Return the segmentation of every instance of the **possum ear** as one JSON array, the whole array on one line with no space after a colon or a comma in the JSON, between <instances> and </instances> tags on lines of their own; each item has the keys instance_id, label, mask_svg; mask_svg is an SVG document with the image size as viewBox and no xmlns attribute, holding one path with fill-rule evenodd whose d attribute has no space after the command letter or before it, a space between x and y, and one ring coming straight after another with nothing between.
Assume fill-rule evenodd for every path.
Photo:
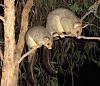
<instances>
[{"instance_id":1,"label":"possum ear","mask_svg":"<svg viewBox=\"0 0 100 86\"><path fill-rule=\"evenodd\" d=\"M74 24L74 28L76 28L81 26L83 25L79 22L78 22Z\"/></svg>"}]
</instances>

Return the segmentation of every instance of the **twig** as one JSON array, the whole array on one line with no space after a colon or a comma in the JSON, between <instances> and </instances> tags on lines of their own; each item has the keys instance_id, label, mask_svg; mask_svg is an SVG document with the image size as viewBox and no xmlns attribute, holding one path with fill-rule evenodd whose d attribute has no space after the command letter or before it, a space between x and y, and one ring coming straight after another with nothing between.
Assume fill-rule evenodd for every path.
<instances>
[{"instance_id":1,"label":"twig","mask_svg":"<svg viewBox=\"0 0 100 86\"><path fill-rule=\"evenodd\" d=\"M27 56L41 46L38 45L36 46L33 47L33 48L23 55L17 63L16 65L17 65Z\"/></svg>"},{"instance_id":2,"label":"twig","mask_svg":"<svg viewBox=\"0 0 100 86\"><path fill-rule=\"evenodd\" d=\"M93 11L90 10L90 11L85 14L81 19L82 22L89 14L93 12Z\"/></svg>"},{"instance_id":3,"label":"twig","mask_svg":"<svg viewBox=\"0 0 100 86\"><path fill-rule=\"evenodd\" d=\"M1 44L5 43L1 41L0 41Z\"/></svg>"},{"instance_id":4,"label":"twig","mask_svg":"<svg viewBox=\"0 0 100 86\"><path fill-rule=\"evenodd\" d=\"M87 24L81 28L86 28L88 26L93 26L97 28L100 28L100 27L97 26L93 24Z\"/></svg>"},{"instance_id":5,"label":"twig","mask_svg":"<svg viewBox=\"0 0 100 86\"><path fill-rule=\"evenodd\" d=\"M0 58L2 62L3 60L3 54L1 48L0 49Z\"/></svg>"},{"instance_id":6,"label":"twig","mask_svg":"<svg viewBox=\"0 0 100 86\"><path fill-rule=\"evenodd\" d=\"M5 20L4 17L0 16L0 18L3 22L3 24Z\"/></svg>"},{"instance_id":7,"label":"twig","mask_svg":"<svg viewBox=\"0 0 100 86\"><path fill-rule=\"evenodd\" d=\"M1 66L4 64L2 64L3 62L4 57L0 46L0 54Z\"/></svg>"},{"instance_id":8,"label":"twig","mask_svg":"<svg viewBox=\"0 0 100 86\"><path fill-rule=\"evenodd\" d=\"M82 22L89 14L90 14L95 11L98 5L99 3L100 5L100 0L98 0L98 1L94 3L95 4L91 6L90 11L85 14L81 19Z\"/></svg>"},{"instance_id":9,"label":"twig","mask_svg":"<svg viewBox=\"0 0 100 86\"><path fill-rule=\"evenodd\" d=\"M4 7L4 5L2 4L0 4L1 7Z\"/></svg>"},{"instance_id":10,"label":"twig","mask_svg":"<svg viewBox=\"0 0 100 86\"><path fill-rule=\"evenodd\" d=\"M76 38L81 39L87 39L92 40L90 39L95 40L99 40L100 42L100 37L90 37L80 36ZM68 35L64 35L67 37L77 37L73 35L74 36Z\"/></svg>"},{"instance_id":11,"label":"twig","mask_svg":"<svg viewBox=\"0 0 100 86\"><path fill-rule=\"evenodd\" d=\"M85 28L91 24L86 24L86 25L82 27L82 29Z\"/></svg>"},{"instance_id":12,"label":"twig","mask_svg":"<svg viewBox=\"0 0 100 86\"><path fill-rule=\"evenodd\" d=\"M99 40L100 42L100 37L89 37L81 36L76 38L81 39L81 38L84 39L88 39L91 40L89 39L95 40Z\"/></svg>"}]
</instances>

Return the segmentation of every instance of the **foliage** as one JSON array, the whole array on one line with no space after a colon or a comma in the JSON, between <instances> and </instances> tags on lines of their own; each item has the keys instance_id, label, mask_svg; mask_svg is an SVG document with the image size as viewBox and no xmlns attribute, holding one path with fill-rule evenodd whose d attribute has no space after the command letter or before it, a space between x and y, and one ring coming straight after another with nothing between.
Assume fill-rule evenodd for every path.
<instances>
[{"instance_id":1,"label":"foliage","mask_svg":"<svg viewBox=\"0 0 100 86\"><path fill-rule=\"evenodd\" d=\"M91 60L99 65L100 64L100 60L98 56L99 52L100 52L100 48L99 41L93 40L79 40L75 38L64 38L66 39L62 39L55 41L54 40L52 52L51 62L59 72L59 73L57 74L62 73L66 78L67 74L71 74L72 76L72 81L73 79L73 74L76 74L77 76L77 71L76 73L74 72L76 67L78 68L84 64L84 60L86 59ZM95 2L90 1L76 0L42 0L35 2L35 6L33 6L32 11L36 12L39 12L35 15L34 16L32 12L30 14L29 24L31 23L32 26L37 24L44 25L44 27L46 23L46 19L49 12L54 9L58 8L63 7L67 8L71 10L80 18L85 15L85 13L89 11L94 3ZM46 71L41 62L41 58L42 52L40 49L39 57L34 70L35 72L36 82L35 86L41 86L42 83L42 86L58 86L59 82L58 83L58 79L56 75L54 76L51 75ZM100 36L100 25L99 27L100 19L100 15L99 17L100 10L99 10L100 8L100 5L97 10L95 11L97 12L92 13L85 18L84 21L84 22L88 22L90 25L84 29L83 30L82 35L89 36ZM65 84L63 82L63 84L62 86ZM74 83L73 81L72 85ZM37 10L34 9L36 8Z\"/></svg>"}]
</instances>

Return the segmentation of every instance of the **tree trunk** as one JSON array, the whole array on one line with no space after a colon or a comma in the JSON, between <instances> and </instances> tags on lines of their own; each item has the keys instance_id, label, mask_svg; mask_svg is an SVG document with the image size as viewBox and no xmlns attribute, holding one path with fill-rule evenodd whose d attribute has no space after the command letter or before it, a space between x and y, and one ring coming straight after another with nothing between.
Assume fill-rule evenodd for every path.
<instances>
[{"instance_id":1,"label":"tree trunk","mask_svg":"<svg viewBox=\"0 0 100 86\"><path fill-rule=\"evenodd\" d=\"M16 65L21 58L22 50L23 52L24 42L25 42L24 39L25 34L28 28L27 29L28 23L28 15L31 8L33 4L33 0L28 0L23 10L22 17L20 32L18 44L16 46L15 43L15 30L14 32L15 28L14 30L15 20L15 12L14 1L16 0L4 0L4 18L1 17L4 23L4 55L3 64L2 73L1 86L17 86L18 78L18 76L19 64Z\"/></svg>"},{"instance_id":2,"label":"tree trunk","mask_svg":"<svg viewBox=\"0 0 100 86\"><path fill-rule=\"evenodd\" d=\"M16 81L15 83L16 78L14 77L16 77L15 68L14 58L15 48L15 38L14 34L15 34L14 28L15 22L15 13L14 4L14 0L4 0L4 20L5 18L4 25L4 57L3 64L2 73L1 86L15 86Z\"/></svg>"}]
</instances>

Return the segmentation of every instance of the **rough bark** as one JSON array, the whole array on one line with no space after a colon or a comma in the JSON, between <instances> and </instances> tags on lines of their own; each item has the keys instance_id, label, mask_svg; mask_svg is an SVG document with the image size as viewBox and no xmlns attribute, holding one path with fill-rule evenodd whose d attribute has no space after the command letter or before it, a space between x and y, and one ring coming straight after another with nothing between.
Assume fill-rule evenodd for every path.
<instances>
[{"instance_id":1,"label":"rough bark","mask_svg":"<svg viewBox=\"0 0 100 86\"><path fill-rule=\"evenodd\" d=\"M4 58L3 62L2 75L1 86L15 86L15 82L14 84L15 80L15 75L16 77L15 72L14 57L15 47L15 38L14 33L15 33L14 29L15 21L15 13L14 4L14 0L4 0L4 20L5 18L4 23Z\"/></svg>"}]
</instances>

